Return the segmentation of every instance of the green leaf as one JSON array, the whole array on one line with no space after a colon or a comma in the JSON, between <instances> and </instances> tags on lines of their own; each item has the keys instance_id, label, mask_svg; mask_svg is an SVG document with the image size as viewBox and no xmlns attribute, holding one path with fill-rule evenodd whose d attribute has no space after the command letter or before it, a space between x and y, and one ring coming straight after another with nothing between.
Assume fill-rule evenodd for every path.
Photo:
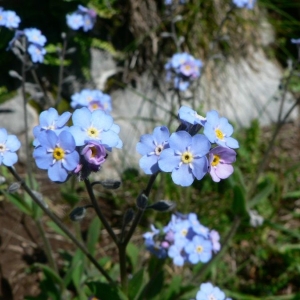
<instances>
[{"instance_id":1,"label":"green leaf","mask_svg":"<svg viewBox=\"0 0 300 300\"><path fill-rule=\"evenodd\" d=\"M288 192L283 195L283 199L296 199L300 198L300 190L296 190L298 191L292 191Z\"/></svg>"},{"instance_id":2,"label":"green leaf","mask_svg":"<svg viewBox=\"0 0 300 300\"><path fill-rule=\"evenodd\" d=\"M170 300L174 299L176 295L178 295L181 290L182 285L181 284L182 280L182 276L178 275L173 277L171 282L168 286L167 289L163 295L162 299L169 300Z\"/></svg>"},{"instance_id":3,"label":"green leaf","mask_svg":"<svg viewBox=\"0 0 300 300\"><path fill-rule=\"evenodd\" d=\"M3 191L2 191L6 196L9 200L12 203L21 211L26 214L30 216L32 216L33 212L32 213L31 203L27 203L29 202L25 199L27 198L22 198L20 195L16 194L10 194Z\"/></svg>"},{"instance_id":4,"label":"green leaf","mask_svg":"<svg viewBox=\"0 0 300 300\"><path fill-rule=\"evenodd\" d=\"M135 273L129 282L128 287L128 293L129 299L136 299L141 289L143 283L144 269L142 269Z\"/></svg>"},{"instance_id":5,"label":"green leaf","mask_svg":"<svg viewBox=\"0 0 300 300\"><path fill-rule=\"evenodd\" d=\"M60 235L69 239L67 236L55 222L51 221L47 221L46 223L48 227L52 229L52 230Z\"/></svg>"},{"instance_id":6,"label":"green leaf","mask_svg":"<svg viewBox=\"0 0 300 300\"><path fill-rule=\"evenodd\" d=\"M126 253L129 258L130 261L133 269L133 271L135 271L137 267L139 254L140 253L140 249L138 247L131 243L129 243L126 249Z\"/></svg>"},{"instance_id":7,"label":"green leaf","mask_svg":"<svg viewBox=\"0 0 300 300\"><path fill-rule=\"evenodd\" d=\"M96 251L96 246L99 238L101 226L101 223L98 217L95 217L92 221L89 227L87 237L87 247L92 256L94 256Z\"/></svg>"},{"instance_id":8,"label":"green leaf","mask_svg":"<svg viewBox=\"0 0 300 300\"><path fill-rule=\"evenodd\" d=\"M141 300L145 299L149 300L155 298L158 294L162 292L164 283L164 274L163 270L161 270L156 273L154 273L147 285L144 288L138 299Z\"/></svg>"},{"instance_id":9,"label":"green leaf","mask_svg":"<svg viewBox=\"0 0 300 300\"><path fill-rule=\"evenodd\" d=\"M81 288L81 284L83 280L84 268L84 263L85 257L82 251L78 249L76 251L72 261L72 266L74 266L74 269L72 275L72 280L77 290L78 290Z\"/></svg>"},{"instance_id":10,"label":"green leaf","mask_svg":"<svg viewBox=\"0 0 300 300\"><path fill-rule=\"evenodd\" d=\"M271 183L269 183L264 187L262 191L257 194L250 200L248 204L248 208L251 208L260 202L265 199L271 194L274 189L274 185L271 181Z\"/></svg>"},{"instance_id":11,"label":"green leaf","mask_svg":"<svg viewBox=\"0 0 300 300\"><path fill-rule=\"evenodd\" d=\"M51 281L60 285L61 286L65 285L62 279L53 269L46 265L39 263L34 263L33 266L34 268L38 268L42 269L44 274L46 278L50 279Z\"/></svg>"},{"instance_id":12,"label":"green leaf","mask_svg":"<svg viewBox=\"0 0 300 300\"><path fill-rule=\"evenodd\" d=\"M236 184L233 188L233 200L232 209L234 214L241 217L245 217L249 215L248 214L246 203L246 194L244 190L241 186L237 185Z\"/></svg>"},{"instance_id":13,"label":"green leaf","mask_svg":"<svg viewBox=\"0 0 300 300\"><path fill-rule=\"evenodd\" d=\"M127 298L122 291L115 286L112 286L106 283L102 283L97 281L98 282L89 282L85 284L89 287L89 288L92 294L93 295L101 299L102 300L133 300L128 298Z\"/></svg>"}]
</instances>

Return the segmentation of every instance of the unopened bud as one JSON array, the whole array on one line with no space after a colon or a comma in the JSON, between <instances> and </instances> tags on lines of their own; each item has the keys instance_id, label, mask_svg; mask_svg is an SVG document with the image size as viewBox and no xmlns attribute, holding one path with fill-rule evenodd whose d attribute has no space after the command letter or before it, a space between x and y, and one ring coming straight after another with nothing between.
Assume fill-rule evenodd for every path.
<instances>
[{"instance_id":1,"label":"unopened bud","mask_svg":"<svg viewBox=\"0 0 300 300\"><path fill-rule=\"evenodd\" d=\"M80 221L85 217L86 213L86 207L77 207L69 214L69 219L70 217L71 221L75 221L74 222Z\"/></svg>"},{"instance_id":2,"label":"unopened bud","mask_svg":"<svg viewBox=\"0 0 300 300\"><path fill-rule=\"evenodd\" d=\"M6 182L6 181L5 177L1 176L0 177L0 184L2 184Z\"/></svg>"},{"instance_id":3,"label":"unopened bud","mask_svg":"<svg viewBox=\"0 0 300 300\"><path fill-rule=\"evenodd\" d=\"M14 183L10 185L8 189L8 193L13 193L17 191L21 186L21 182L14 182Z\"/></svg>"},{"instance_id":4,"label":"unopened bud","mask_svg":"<svg viewBox=\"0 0 300 300\"><path fill-rule=\"evenodd\" d=\"M113 180L107 180L105 181L97 181L92 183L92 186L96 184L101 184L104 188L109 189L116 189L120 187L121 183L121 181Z\"/></svg>"},{"instance_id":5,"label":"unopened bud","mask_svg":"<svg viewBox=\"0 0 300 300\"><path fill-rule=\"evenodd\" d=\"M147 206L148 201L148 197L143 193L139 195L136 201L136 203L137 207L141 210L144 210Z\"/></svg>"},{"instance_id":6,"label":"unopened bud","mask_svg":"<svg viewBox=\"0 0 300 300\"><path fill-rule=\"evenodd\" d=\"M161 212L167 212L172 210L176 207L176 203L169 200L161 200L149 206L147 206L147 209L152 209Z\"/></svg>"}]
</instances>

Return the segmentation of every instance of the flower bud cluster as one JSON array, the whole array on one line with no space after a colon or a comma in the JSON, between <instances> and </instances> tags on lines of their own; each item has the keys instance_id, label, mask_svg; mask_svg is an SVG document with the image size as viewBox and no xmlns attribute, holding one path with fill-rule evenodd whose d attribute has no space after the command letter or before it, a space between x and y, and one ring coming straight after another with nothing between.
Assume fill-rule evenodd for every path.
<instances>
[{"instance_id":1,"label":"flower bud cluster","mask_svg":"<svg viewBox=\"0 0 300 300\"><path fill-rule=\"evenodd\" d=\"M173 182L182 186L190 186L193 182L195 178L201 180L208 172L211 176L214 182L218 182L222 179L228 178L233 172L232 164L236 158L236 152L231 148L239 148L238 142L232 137L233 129L226 118L220 117L217 112L213 110L208 112L205 118L197 114L197 112L186 106L182 106L178 113L181 123L177 131L170 135L169 129L165 126L156 127L152 134L148 134L142 135L136 149L142 156L139 162L140 166L146 174L153 174L160 171L172 173ZM203 127L203 134L198 133Z\"/></svg>"},{"instance_id":2,"label":"flower bud cluster","mask_svg":"<svg viewBox=\"0 0 300 300\"><path fill-rule=\"evenodd\" d=\"M89 9L81 5L78 5L78 9L73 13L66 16L67 21L67 25L72 29L75 30L79 30L81 27L85 33L86 32L90 30L94 27L96 20L97 16L96 12L92 9Z\"/></svg>"},{"instance_id":3,"label":"flower bud cluster","mask_svg":"<svg viewBox=\"0 0 300 300\"><path fill-rule=\"evenodd\" d=\"M168 257L172 258L174 264L178 266L183 266L184 263L198 264L198 262L207 263L212 257L212 255L220 250L219 236L218 232L214 230L210 230L199 222L196 214L192 213L185 215L178 213L172 215L171 220L168 225L164 227L161 231L155 228L154 225L151 225L151 232L144 233L145 244L146 248L153 254L162 259Z\"/></svg>"},{"instance_id":4,"label":"flower bud cluster","mask_svg":"<svg viewBox=\"0 0 300 300\"><path fill-rule=\"evenodd\" d=\"M173 56L165 65L165 70L167 71L166 78L167 81L172 81L173 79L174 88L181 91L185 91L190 86L191 82L198 78L200 75L200 70L202 66L202 62L200 60L196 59L191 55L187 53L178 53L173 55Z\"/></svg>"}]
</instances>

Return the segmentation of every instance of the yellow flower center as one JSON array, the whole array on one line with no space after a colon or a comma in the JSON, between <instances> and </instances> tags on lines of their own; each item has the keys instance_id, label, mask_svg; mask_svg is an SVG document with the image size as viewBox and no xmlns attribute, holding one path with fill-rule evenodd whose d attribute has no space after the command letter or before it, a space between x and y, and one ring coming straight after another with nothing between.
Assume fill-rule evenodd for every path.
<instances>
[{"instance_id":1,"label":"yellow flower center","mask_svg":"<svg viewBox=\"0 0 300 300\"><path fill-rule=\"evenodd\" d=\"M218 139L223 140L225 135L223 133L220 129L215 129L216 136Z\"/></svg>"},{"instance_id":2,"label":"yellow flower center","mask_svg":"<svg viewBox=\"0 0 300 300\"><path fill-rule=\"evenodd\" d=\"M196 247L196 252L198 253L202 253L203 251L203 247L199 245Z\"/></svg>"},{"instance_id":3,"label":"yellow flower center","mask_svg":"<svg viewBox=\"0 0 300 300\"><path fill-rule=\"evenodd\" d=\"M95 127L91 127L87 130L87 134L92 138L97 138L99 136L99 132L98 129L94 128Z\"/></svg>"},{"instance_id":4,"label":"yellow flower center","mask_svg":"<svg viewBox=\"0 0 300 300\"><path fill-rule=\"evenodd\" d=\"M65 156L65 151L61 148L60 147L56 147L53 151L53 158L57 160L62 160Z\"/></svg>"},{"instance_id":5,"label":"yellow flower center","mask_svg":"<svg viewBox=\"0 0 300 300\"><path fill-rule=\"evenodd\" d=\"M221 159L219 155L214 154L213 156L213 160L212 160L211 164L214 168L216 166L220 163L220 159Z\"/></svg>"},{"instance_id":6,"label":"yellow flower center","mask_svg":"<svg viewBox=\"0 0 300 300\"><path fill-rule=\"evenodd\" d=\"M181 161L186 164L191 163L193 160L193 156L191 152L187 151L185 151L181 156Z\"/></svg>"},{"instance_id":7,"label":"yellow flower center","mask_svg":"<svg viewBox=\"0 0 300 300\"><path fill-rule=\"evenodd\" d=\"M183 229L182 231L181 229L182 236L186 236L188 232L187 229Z\"/></svg>"},{"instance_id":8,"label":"yellow flower center","mask_svg":"<svg viewBox=\"0 0 300 300\"><path fill-rule=\"evenodd\" d=\"M91 157L95 157L97 153L97 150L95 146L94 146L90 148L92 153L91 152Z\"/></svg>"},{"instance_id":9,"label":"yellow flower center","mask_svg":"<svg viewBox=\"0 0 300 300\"><path fill-rule=\"evenodd\" d=\"M93 111L99 109L100 108L98 104L96 103L95 103L90 106Z\"/></svg>"}]
</instances>

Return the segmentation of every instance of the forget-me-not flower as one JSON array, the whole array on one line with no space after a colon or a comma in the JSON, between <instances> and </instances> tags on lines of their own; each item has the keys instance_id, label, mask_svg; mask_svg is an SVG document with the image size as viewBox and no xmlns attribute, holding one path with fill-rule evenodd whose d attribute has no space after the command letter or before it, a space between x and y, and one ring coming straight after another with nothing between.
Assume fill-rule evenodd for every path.
<instances>
[{"instance_id":1,"label":"forget-me-not flower","mask_svg":"<svg viewBox=\"0 0 300 300\"><path fill-rule=\"evenodd\" d=\"M204 133L207 137L211 143L215 143L221 146L231 148L238 148L239 146L238 141L231 137L231 136L233 132L233 128L226 118L223 117L219 118L218 112L214 110L207 112L206 118L206 122L204 126Z\"/></svg>"},{"instance_id":2,"label":"forget-me-not flower","mask_svg":"<svg viewBox=\"0 0 300 300\"><path fill-rule=\"evenodd\" d=\"M233 0L233 5L234 3L237 7L242 8L253 9L255 4L256 0Z\"/></svg>"},{"instance_id":3,"label":"forget-me-not flower","mask_svg":"<svg viewBox=\"0 0 300 300\"><path fill-rule=\"evenodd\" d=\"M42 46L34 44L30 44L27 50L31 57L32 62L37 63L37 62L42 63L44 60L44 55L46 54L46 50Z\"/></svg>"},{"instance_id":4,"label":"forget-me-not flower","mask_svg":"<svg viewBox=\"0 0 300 300\"><path fill-rule=\"evenodd\" d=\"M196 300L224 300L225 298L225 293L218 288L219 287L215 287L209 282L207 283L203 283L200 285L200 289L197 293L196 298Z\"/></svg>"},{"instance_id":5,"label":"forget-me-not flower","mask_svg":"<svg viewBox=\"0 0 300 300\"><path fill-rule=\"evenodd\" d=\"M35 28L26 28L28 29L24 29L24 33L27 38L29 43L32 43L38 45L42 47L44 46L47 40L45 36L43 35L39 29Z\"/></svg>"},{"instance_id":6,"label":"forget-me-not flower","mask_svg":"<svg viewBox=\"0 0 300 300\"><path fill-rule=\"evenodd\" d=\"M35 139L33 143L35 147L39 146L39 142L37 138L41 132L50 130L55 131L58 135L62 130L66 129L66 124L70 118L71 117L71 113L69 112L65 112L61 115L58 114L57 110L53 108L49 108L49 109L44 111L40 114L39 119L40 124L39 125L34 127L33 132Z\"/></svg>"},{"instance_id":7,"label":"forget-me-not flower","mask_svg":"<svg viewBox=\"0 0 300 300\"><path fill-rule=\"evenodd\" d=\"M0 165L4 165L10 167L14 165L18 160L18 156L15 152L20 148L21 144L17 137L14 135L8 135L7 130L4 128L0 128Z\"/></svg>"},{"instance_id":8,"label":"forget-me-not flower","mask_svg":"<svg viewBox=\"0 0 300 300\"><path fill-rule=\"evenodd\" d=\"M69 130L74 137L77 146L82 146L89 141L96 141L101 144L107 149L109 150L113 147L122 148L122 143L118 135L119 127L118 125L114 124L113 119L110 115L105 112L101 110L96 110L92 112L87 108L83 106L83 108L75 110L72 117L73 123Z\"/></svg>"},{"instance_id":9,"label":"forget-me-not flower","mask_svg":"<svg viewBox=\"0 0 300 300\"><path fill-rule=\"evenodd\" d=\"M140 141L137 145L136 149L139 154L143 155L139 162L141 169L147 174L153 174L159 171L158 163L158 159L160 158L162 151L168 147L168 141L170 134L168 128L165 126L155 128L152 134L146 134L141 136Z\"/></svg>"},{"instance_id":10,"label":"forget-me-not flower","mask_svg":"<svg viewBox=\"0 0 300 300\"><path fill-rule=\"evenodd\" d=\"M89 9L81 5L78 5L78 10L71 14L66 16L67 20L67 24L71 29L76 30L77 30L82 27L85 32L90 30L94 27L96 20L97 15L95 11L93 9Z\"/></svg>"},{"instance_id":11,"label":"forget-me-not flower","mask_svg":"<svg viewBox=\"0 0 300 300\"><path fill-rule=\"evenodd\" d=\"M227 178L232 174L234 170L232 165L231 165L236 159L236 152L230 148L218 146L210 150L209 155L209 164L208 169L213 181L218 183L221 179L225 179Z\"/></svg>"},{"instance_id":12,"label":"forget-me-not flower","mask_svg":"<svg viewBox=\"0 0 300 300\"><path fill-rule=\"evenodd\" d=\"M188 132L183 131L179 131L172 134L169 140L169 144L170 148L164 150L161 154L158 163L160 169L165 172L172 172L172 178L174 183L183 186L190 186L193 182L195 178L199 180L202 179L207 172L208 164L206 156L212 146L209 141L203 134L198 134L192 137Z\"/></svg>"},{"instance_id":13,"label":"forget-me-not flower","mask_svg":"<svg viewBox=\"0 0 300 300\"><path fill-rule=\"evenodd\" d=\"M33 153L33 157L35 158L37 166L41 169L48 170L48 175L51 180L55 182L65 182L68 178L69 174L76 168L79 163L79 155L76 150L76 146L75 141L71 133L67 131L63 131L58 135L53 131L50 130L41 132L38 136L38 139L40 146L36 148Z\"/></svg>"},{"instance_id":14,"label":"forget-me-not flower","mask_svg":"<svg viewBox=\"0 0 300 300\"><path fill-rule=\"evenodd\" d=\"M20 17L13 11L9 10L5 11L4 10L5 17L5 21L4 26L6 26L8 28L18 28L21 21Z\"/></svg>"}]
</instances>

